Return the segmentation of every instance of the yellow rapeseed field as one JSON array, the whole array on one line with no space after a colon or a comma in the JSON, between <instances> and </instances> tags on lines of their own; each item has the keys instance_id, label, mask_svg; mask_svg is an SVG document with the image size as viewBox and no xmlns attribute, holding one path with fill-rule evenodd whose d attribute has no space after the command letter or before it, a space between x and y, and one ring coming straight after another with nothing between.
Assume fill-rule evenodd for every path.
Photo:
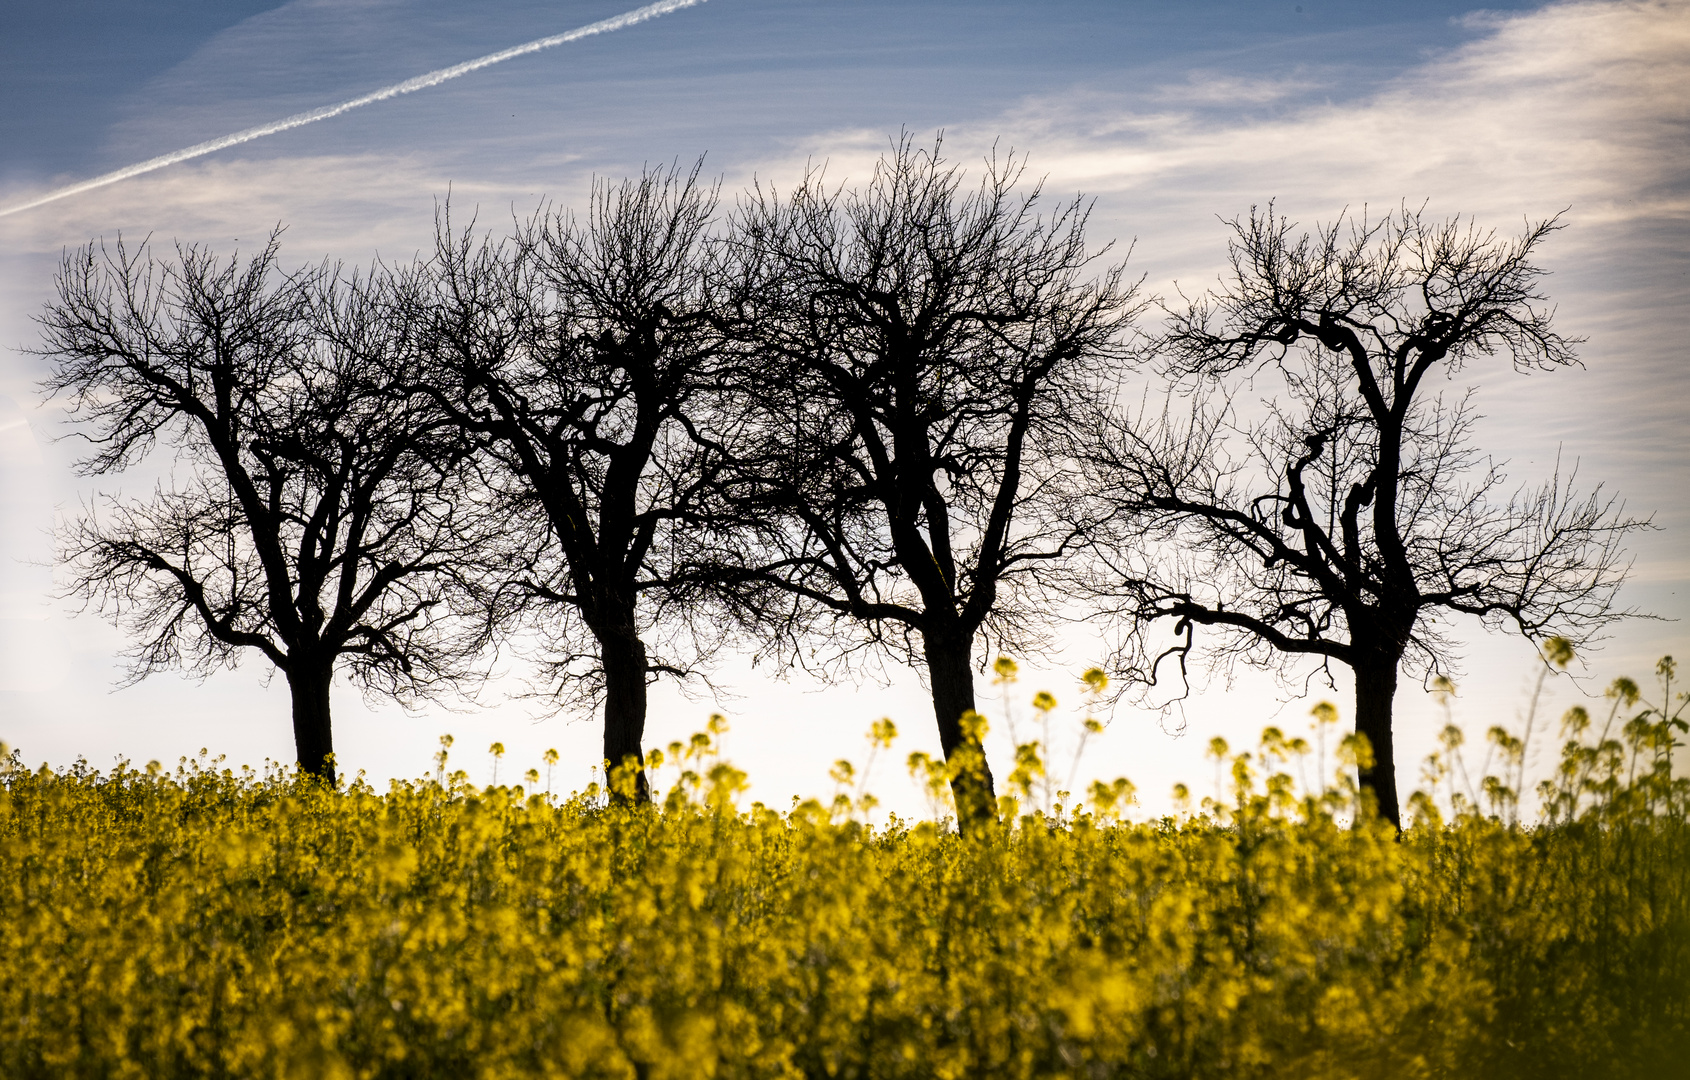
<instances>
[{"instance_id":1,"label":"yellow rapeseed field","mask_svg":"<svg viewBox=\"0 0 1690 1080\"><path fill-rule=\"evenodd\" d=\"M737 808L743 776L715 756L710 732L661 756L668 797L654 808L612 808L596 788L563 800L509 786L473 790L458 772L395 785L381 794L360 781L335 790L281 771L262 776L192 761L177 769L28 771L11 755L0 779L0 1077L37 1077L1659 1077L1690 1076L1690 784L1671 775L1677 720L1620 683L1609 722L1573 711L1559 773L1542 788L1547 823L1521 826L1507 773L1470 788L1460 776L1452 734L1401 838L1365 808L1347 780L1309 794L1294 779L1308 746L1273 729L1247 754L1214 747L1233 778L1229 797L1161 821L1123 821L1128 785L1097 785L1086 808L1038 804L1039 748L1022 753L1003 825L966 839L933 822L864 824L863 799L846 790L834 805Z\"/></svg>"}]
</instances>

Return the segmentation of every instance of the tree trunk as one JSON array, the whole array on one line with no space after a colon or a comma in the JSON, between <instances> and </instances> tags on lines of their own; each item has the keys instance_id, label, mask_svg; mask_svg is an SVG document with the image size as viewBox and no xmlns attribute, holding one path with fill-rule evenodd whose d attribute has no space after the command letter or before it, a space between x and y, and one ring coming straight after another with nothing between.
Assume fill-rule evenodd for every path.
<instances>
[{"instance_id":1,"label":"tree trunk","mask_svg":"<svg viewBox=\"0 0 1690 1080\"><path fill-rule=\"evenodd\" d=\"M292 701L292 713L297 762L304 773L316 776L333 785L336 780L333 753L330 708L330 689L333 668L302 664L287 673Z\"/></svg>"},{"instance_id":2,"label":"tree trunk","mask_svg":"<svg viewBox=\"0 0 1690 1080\"><path fill-rule=\"evenodd\" d=\"M1380 812L1400 830L1401 822L1396 785L1392 728L1393 701L1398 677L1397 659L1393 657L1378 657L1355 664L1356 696L1355 726L1357 732L1366 736L1371 746L1373 762L1370 768L1358 770L1361 787L1374 794Z\"/></svg>"},{"instance_id":3,"label":"tree trunk","mask_svg":"<svg viewBox=\"0 0 1690 1080\"><path fill-rule=\"evenodd\" d=\"M647 803L651 797L645 772L642 743L647 711L647 653L642 641L632 630L631 625L597 634L605 679L604 728L604 758L607 763L607 786L613 801L621 805ZM631 776L623 771L630 756L633 760Z\"/></svg>"},{"instance_id":4,"label":"tree trunk","mask_svg":"<svg viewBox=\"0 0 1690 1080\"><path fill-rule=\"evenodd\" d=\"M969 831L996 819L996 799L991 775L979 738L969 738L960 722L964 714L976 709L971 661L972 636L958 640L932 635L924 638L924 650L941 743L947 762L957 767L950 783L961 829Z\"/></svg>"}]
</instances>

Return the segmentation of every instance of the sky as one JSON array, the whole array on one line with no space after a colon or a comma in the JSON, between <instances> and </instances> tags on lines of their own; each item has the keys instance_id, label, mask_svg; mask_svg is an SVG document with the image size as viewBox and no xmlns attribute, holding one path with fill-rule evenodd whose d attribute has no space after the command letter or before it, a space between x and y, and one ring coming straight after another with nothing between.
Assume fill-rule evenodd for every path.
<instances>
[{"instance_id":1,"label":"sky","mask_svg":"<svg viewBox=\"0 0 1690 1080\"><path fill-rule=\"evenodd\" d=\"M623 29L507 61L440 85L13 214L3 211L84 179L630 10L630 0L512 0L467 4L430 0L68 0L50 5L0 0L0 737L33 764L175 761L204 747L236 764L292 759L286 686L255 660L199 683L167 672L123 690L118 631L55 595L51 530L96 491L147 492L161 463L99 480L76 475L59 403L41 400L42 361L27 354L61 252L100 238L198 242L222 253L250 252L280 223L284 261L407 259L427 246L440 199L499 223L549 200L579 207L594 177L622 178L649 164L704 159L729 196L755 178L783 183L818 161L836 181L861 177L897 133L944 134L947 155L968 166L995 144L1024 152L1051 194L1093 197L1092 239L1116 244L1153 294L1208 287L1225 263L1226 220L1268 200L1307 226L1365 207L1417 206L1507 232L1561 211L1567 225L1542 252L1561 330L1584 338L1581 368L1529 375L1477 364L1456 377L1478 387L1478 444L1523 485L1576 461L1584 485L1602 483L1657 526L1630 543L1635 565L1621 603L1660 617L1621 624L1602 648L1547 684L1539 725L1624 673L1644 681L1663 653L1690 659L1690 424L1690 9L1688 2L1467 5L1436 0L965 3L928 0L712 0ZM923 805L899 763L910 750L938 751L929 707L915 675L897 668L843 687L774 679L739 656L716 673L732 697L687 699L665 685L654 692L648 744L684 738L718 708L731 719L724 749L772 806L795 794L829 796L834 759L865 760L868 724L889 715L904 734L868 782L887 808L918 813ZM1097 645L1077 629L1064 655L1024 675L1008 701L1027 733L1035 689L1057 694L1058 775L1133 778L1147 813L1163 810L1173 781L1207 794L1209 736L1246 746L1268 722L1300 732L1313 702L1328 697L1347 712L1349 689L1215 674L1187 702L1162 710L1120 705L1071 772L1078 678ZM560 749L559 788L584 784L601 735L593 717L557 714L511 694L515 681L415 714L335 688L337 757L376 782L428 772L439 734L455 734L454 764L491 780L490 742L506 744L503 779ZM1453 717L1481 747L1485 727L1522 723L1537 673L1531 644L1456 625L1462 644ZM1397 696L1399 781L1408 790L1445 714L1416 682ZM979 679L995 772L1007 773L1010 749L999 689Z\"/></svg>"}]
</instances>

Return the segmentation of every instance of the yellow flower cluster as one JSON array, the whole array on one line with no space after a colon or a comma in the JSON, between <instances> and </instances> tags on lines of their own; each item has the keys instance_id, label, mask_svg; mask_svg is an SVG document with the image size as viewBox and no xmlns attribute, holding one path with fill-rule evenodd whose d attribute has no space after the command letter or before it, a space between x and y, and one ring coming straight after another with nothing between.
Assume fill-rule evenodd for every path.
<instances>
[{"instance_id":1,"label":"yellow flower cluster","mask_svg":"<svg viewBox=\"0 0 1690 1080\"><path fill-rule=\"evenodd\" d=\"M1667 1076L1690 1057L1690 784L1659 768L1657 719L1621 731L1620 752L1570 741L1556 821L1529 830L1468 808L1443 821L1430 797L1401 838L1364 808L1349 781L1302 796L1286 771L1299 742L1271 729L1254 751L1228 756L1233 791L1198 813L1134 824L1117 818L1125 788L1101 784L1092 810L1034 812L969 838L932 823L854 821L863 800L741 810L733 802L744 776L714 756L709 732L665 754L676 781L660 807L619 809L594 788L564 801L506 786L475 790L457 775L396 784L386 793L189 762L177 770L26 771L11 757L0 780L0 1077L36 1077L1528 1077Z\"/></svg>"}]
</instances>

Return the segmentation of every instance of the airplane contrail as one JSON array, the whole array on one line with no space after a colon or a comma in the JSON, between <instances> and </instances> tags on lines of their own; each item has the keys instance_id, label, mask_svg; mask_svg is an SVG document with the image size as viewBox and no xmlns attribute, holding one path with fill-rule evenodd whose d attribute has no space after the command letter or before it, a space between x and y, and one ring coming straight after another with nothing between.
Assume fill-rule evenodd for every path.
<instances>
[{"instance_id":1,"label":"airplane contrail","mask_svg":"<svg viewBox=\"0 0 1690 1080\"><path fill-rule=\"evenodd\" d=\"M179 150L53 191L26 203L0 209L0 218L262 137L339 115L356 108L427 88L497 63L587 37L610 32L705 2L705 0L663 0L556 35L542 38L410 79L337 104L325 106Z\"/></svg>"}]
</instances>

